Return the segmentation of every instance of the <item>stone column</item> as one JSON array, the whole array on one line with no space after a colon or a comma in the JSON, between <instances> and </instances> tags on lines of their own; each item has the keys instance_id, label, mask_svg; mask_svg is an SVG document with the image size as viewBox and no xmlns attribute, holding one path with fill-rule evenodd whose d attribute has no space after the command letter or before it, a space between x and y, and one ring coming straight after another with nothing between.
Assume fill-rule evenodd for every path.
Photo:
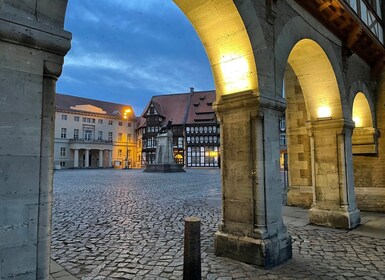
<instances>
[{"instance_id":1,"label":"stone column","mask_svg":"<svg viewBox=\"0 0 385 280\"><path fill-rule=\"evenodd\" d=\"M89 168L89 149L86 149L85 152L85 166L83 167L88 168Z\"/></svg>"},{"instance_id":2,"label":"stone column","mask_svg":"<svg viewBox=\"0 0 385 280\"><path fill-rule=\"evenodd\" d=\"M0 279L49 279L52 190L55 105L54 101L56 80L60 74L64 56L69 49L71 34L64 31L58 21L51 25L53 19L42 13L66 8L55 1L51 9L41 11L42 7L38 5L24 9L20 8L28 1L16 6L3 0L0 11L0 51L1 55L0 72L0 147ZM37 21L37 14L41 20Z\"/></svg>"},{"instance_id":3,"label":"stone column","mask_svg":"<svg viewBox=\"0 0 385 280\"><path fill-rule=\"evenodd\" d=\"M103 168L103 150L99 150L99 168Z\"/></svg>"},{"instance_id":4,"label":"stone column","mask_svg":"<svg viewBox=\"0 0 385 280\"><path fill-rule=\"evenodd\" d=\"M357 209L354 192L353 166L352 159L352 130L355 124L341 119L331 119L329 120L320 120L307 123L311 142L313 172L314 200L313 205L309 212L309 218L310 222L315 224L332 227L351 229L360 224L360 211Z\"/></svg>"},{"instance_id":5,"label":"stone column","mask_svg":"<svg viewBox=\"0 0 385 280\"><path fill-rule=\"evenodd\" d=\"M275 266L291 258L292 254L291 239L282 220L282 209L280 181L279 154L279 128L278 130L280 112L275 109L284 110L283 104L260 98L257 94L250 92L222 96L214 107L220 119L221 125L221 150L222 164L221 168L222 182L222 214L223 218L215 237L215 249L216 255L232 258L240 261L267 267Z\"/></svg>"},{"instance_id":6,"label":"stone column","mask_svg":"<svg viewBox=\"0 0 385 280\"><path fill-rule=\"evenodd\" d=\"M79 166L79 151L80 150L76 149L74 151L74 168L78 168Z\"/></svg>"},{"instance_id":7,"label":"stone column","mask_svg":"<svg viewBox=\"0 0 385 280\"><path fill-rule=\"evenodd\" d=\"M112 150L108 150L108 161L109 159L108 163L108 167L111 167L112 165Z\"/></svg>"}]
</instances>

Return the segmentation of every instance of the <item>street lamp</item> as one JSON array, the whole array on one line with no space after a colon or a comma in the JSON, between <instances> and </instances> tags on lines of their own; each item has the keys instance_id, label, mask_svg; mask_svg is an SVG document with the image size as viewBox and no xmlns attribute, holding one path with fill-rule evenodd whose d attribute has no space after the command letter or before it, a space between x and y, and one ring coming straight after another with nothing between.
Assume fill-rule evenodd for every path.
<instances>
[{"instance_id":1,"label":"street lamp","mask_svg":"<svg viewBox=\"0 0 385 280\"><path fill-rule=\"evenodd\" d=\"M125 169L129 169L129 162L128 158L129 152L128 146L129 144L128 133L126 133L126 152L125 165ZM132 112L131 109L126 109L124 112L124 116L122 117L126 120L128 119L128 115Z\"/></svg>"}]
</instances>

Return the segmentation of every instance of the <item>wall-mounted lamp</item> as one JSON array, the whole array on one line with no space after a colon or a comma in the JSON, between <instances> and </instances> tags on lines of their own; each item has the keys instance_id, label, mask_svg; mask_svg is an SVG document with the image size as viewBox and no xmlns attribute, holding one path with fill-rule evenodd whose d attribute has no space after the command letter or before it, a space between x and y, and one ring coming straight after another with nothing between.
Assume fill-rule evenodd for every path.
<instances>
[{"instance_id":1,"label":"wall-mounted lamp","mask_svg":"<svg viewBox=\"0 0 385 280\"><path fill-rule=\"evenodd\" d=\"M321 106L323 107L319 107L317 111L318 119L330 119L331 117L331 110L329 106Z\"/></svg>"}]
</instances>

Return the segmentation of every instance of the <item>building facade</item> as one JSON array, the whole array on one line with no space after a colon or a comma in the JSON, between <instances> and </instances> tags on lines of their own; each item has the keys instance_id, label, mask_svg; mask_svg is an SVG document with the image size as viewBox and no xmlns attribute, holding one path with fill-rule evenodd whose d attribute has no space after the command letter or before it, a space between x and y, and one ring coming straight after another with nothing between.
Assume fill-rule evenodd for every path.
<instances>
[{"instance_id":1,"label":"building facade","mask_svg":"<svg viewBox=\"0 0 385 280\"><path fill-rule=\"evenodd\" d=\"M137 162L134 156L136 152L135 125L135 115L133 109L130 105L117 104L113 103L61 94L56 95L54 162L54 168L58 169L73 168L104 168L113 167L120 168L137 167Z\"/></svg>"},{"instance_id":2,"label":"building facade","mask_svg":"<svg viewBox=\"0 0 385 280\"><path fill-rule=\"evenodd\" d=\"M138 147L138 153L137 157L143 166L146 164L155 162L156 146L156 137L161 127L171 119L172 123L174 159L176 163L185 165L187 167L217 167L220 165L219 161L220 129L214 112L212 106L215 99L215 91L207 91L195 92L192 87L189 93L172 94L168 95L154 96L150 101L142 114L138 119L137 131Z\"/></svg>"}]
</instances>

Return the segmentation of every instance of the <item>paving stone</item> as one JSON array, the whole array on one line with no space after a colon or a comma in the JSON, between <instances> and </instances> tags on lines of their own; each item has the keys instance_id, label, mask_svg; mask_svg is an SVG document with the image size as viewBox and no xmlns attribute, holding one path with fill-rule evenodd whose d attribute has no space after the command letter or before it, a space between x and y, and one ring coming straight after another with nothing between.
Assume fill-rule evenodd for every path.
<instances>
[{"instance_id":1,"label":"paving stone","mask_svg":"<svg viewBox=\"0 0 385 280\"><path fill-rule=\"evenodd\" d=\"M305 225L297 221L307 215L304 209L288 208L295 216L292 223L287 225L289 233L293 238L293 259L278 267L269 270L223 258L214 256L214 236L221 218L221 207L220 172L216 170L206 170L192 169L183 174L148 174L136 169L126 173L119 170L90 170L56 171L54 177L54 196L52 242L52 259L81 279L181 279L183 274L183 243L184 217L193 215L201 218L201 226L202 278L219 280L236 279L385 279L385 238L370 237L350 234L345 231Z\"/></svg>"}]
</instances>

